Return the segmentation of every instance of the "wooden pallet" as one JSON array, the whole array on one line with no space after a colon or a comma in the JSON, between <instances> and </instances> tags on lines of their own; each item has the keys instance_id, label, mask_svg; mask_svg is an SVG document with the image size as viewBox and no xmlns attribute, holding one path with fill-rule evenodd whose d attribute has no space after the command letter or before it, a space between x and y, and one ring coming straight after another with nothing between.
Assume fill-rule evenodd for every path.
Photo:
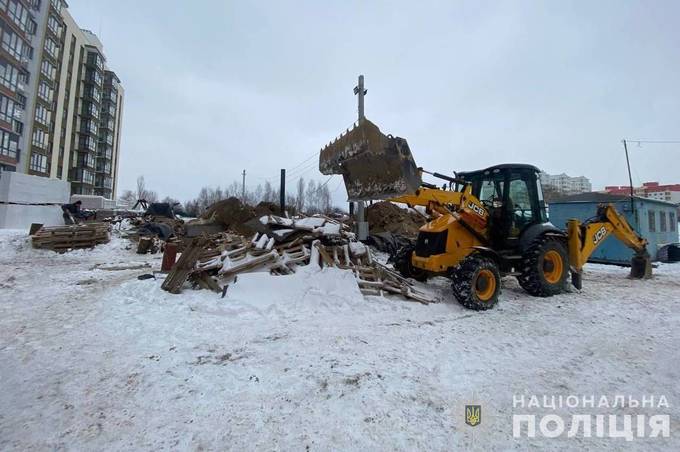
<instances>
[{"instance_id":1,"label":"wooden pallet","mask_svg":"<svg viewBox=\"0 0 680 452\"><path fill-rule=\"evenodd\" d=\"M70 249L76 249L91 248L99 244L110 242L109 225L106 223L89 223L85 224L53 227L42 227L31 236L33 248L49 249L60 252L64 252Z\"/></svg>"}]
</instances>

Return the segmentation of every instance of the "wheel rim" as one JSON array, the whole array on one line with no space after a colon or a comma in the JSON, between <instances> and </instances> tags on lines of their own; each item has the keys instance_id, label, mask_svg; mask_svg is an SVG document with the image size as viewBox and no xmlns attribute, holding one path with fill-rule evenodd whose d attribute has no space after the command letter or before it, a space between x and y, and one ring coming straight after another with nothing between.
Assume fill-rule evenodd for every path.
<instances>
[{"instance_id":1,"label":"wheel rim","mask_svg":"<svg viewBox=\"0 0 680 452\"><path fill-rule=\"evenodd\" d=\"M545 253L543 261L543 268L544 276L547 282L551 284L557 283L561 280L563 273L563 269L564 267L562 257L559 252L554 250L550 250Z\"/></svg>"},{"instance_id":2,"label":"wheel rim","mask_svg":"<svg viewBox=\"0 0 680 452\"><path fill-rule=\"evenodd\" d=\"M496 279L494 273L486 269L484 269L479 272L475 282L475 292L477 296L480 300L485 302L490 300L493 296L496 290Z\"/></svg>"}]
</instances>

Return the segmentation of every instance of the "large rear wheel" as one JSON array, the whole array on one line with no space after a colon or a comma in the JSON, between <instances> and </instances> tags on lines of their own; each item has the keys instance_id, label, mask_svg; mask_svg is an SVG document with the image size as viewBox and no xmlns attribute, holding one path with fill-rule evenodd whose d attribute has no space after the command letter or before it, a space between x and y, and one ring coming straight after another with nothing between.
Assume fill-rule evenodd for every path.
<instances>
[{"instance_id":1,"label":"large rear wheel","mask_svg":"<svg viewBox=\"0 0 680 452\"><path fill-rule=\"evenodd\" d=\"M547 297L561 293L565 290L569 273L569 264L567 251L563 241L556 237L543 236L536 239L529 247L522 257L521 273L518 279L520 286L530 294L534 296Z\"/></svg>"},{"instance_id":2,"label":"large rear wheel","mask_svg":"<svg viewBox=\"0 0 680 452\"><path fill-rule=\"evenodd\" d=\"M497 303L501 287L501 277L496 263L491 259L478 255L473 255L465 258L452 272L452 287L454 295L461 305L467 308L475 310L486 310L491 308Z\"/></svg>"}]
</instances>

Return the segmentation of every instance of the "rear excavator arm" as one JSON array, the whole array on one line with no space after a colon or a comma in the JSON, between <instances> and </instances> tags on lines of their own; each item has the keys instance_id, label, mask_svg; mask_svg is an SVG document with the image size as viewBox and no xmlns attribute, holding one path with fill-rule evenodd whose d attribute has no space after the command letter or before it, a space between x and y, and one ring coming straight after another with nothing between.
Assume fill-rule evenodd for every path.
<instances>
[{"instance_id":1,"label":"rear excavator arm","mask_svg":"<svg viewBox=\"0 0 680 452\"><path fill-rule=\"evenodd\" d=\"M583 267L590 257L606 238L612 234L628 247L635 251L631 266L631 277L638 278L651 276L651 266L650 257L646 249L647 241L634 230L627 221L615 208L612 204L603 204L599 206L595 217L583 223L576 219L569 220L567 224L569 260L572 271L572 281L575 287L581 289L581 275Z\"/></svg>"}]
</instances>

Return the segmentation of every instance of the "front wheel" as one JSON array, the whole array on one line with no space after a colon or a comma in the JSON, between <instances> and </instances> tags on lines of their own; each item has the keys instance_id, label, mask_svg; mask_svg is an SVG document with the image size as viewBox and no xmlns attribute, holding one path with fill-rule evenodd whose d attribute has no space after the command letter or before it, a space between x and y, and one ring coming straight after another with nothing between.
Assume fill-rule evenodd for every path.
<instances>
[{"instance_id":1,"label":"front wheel","mask_svg":"<svg viewBox=\"0 0 680 452\"><path fill-rule=\"evenodd\" d=\"M454 295L460 304L469 309L478 310L486 310L492 308L497 303L501 288L501 278L500 273L496 264L492 259L477 255L473 255L465 258L452 272L452 287Z\"/></svg>"},{"instance_id":2,"label":"front wheel","mask_svg":"<svg viewBox=\"0 0 680 452\"><path fill-rule=\"evenodd\" d=\"M418 281L423 282L427 280L427 272L424 270L413 266L411 261L412 255L415 249L414 245L407 245L398 250L394 257L394 267L406 278L412 278Z\"/></svg>"},{"instance_id":3,"label":"front wheel","mask_svg":"<svg viewBox=\"0 0 680 452\"><path fill-rule=\"evenodd\" d=\"M547 236L537 238L522 256L521 273L518 279L520 286L530 294L534 296L547 297L561 293L565 290L569 271L569 264L567 251L563 241L558 238Z\"/></svg>"}]
</instances>

